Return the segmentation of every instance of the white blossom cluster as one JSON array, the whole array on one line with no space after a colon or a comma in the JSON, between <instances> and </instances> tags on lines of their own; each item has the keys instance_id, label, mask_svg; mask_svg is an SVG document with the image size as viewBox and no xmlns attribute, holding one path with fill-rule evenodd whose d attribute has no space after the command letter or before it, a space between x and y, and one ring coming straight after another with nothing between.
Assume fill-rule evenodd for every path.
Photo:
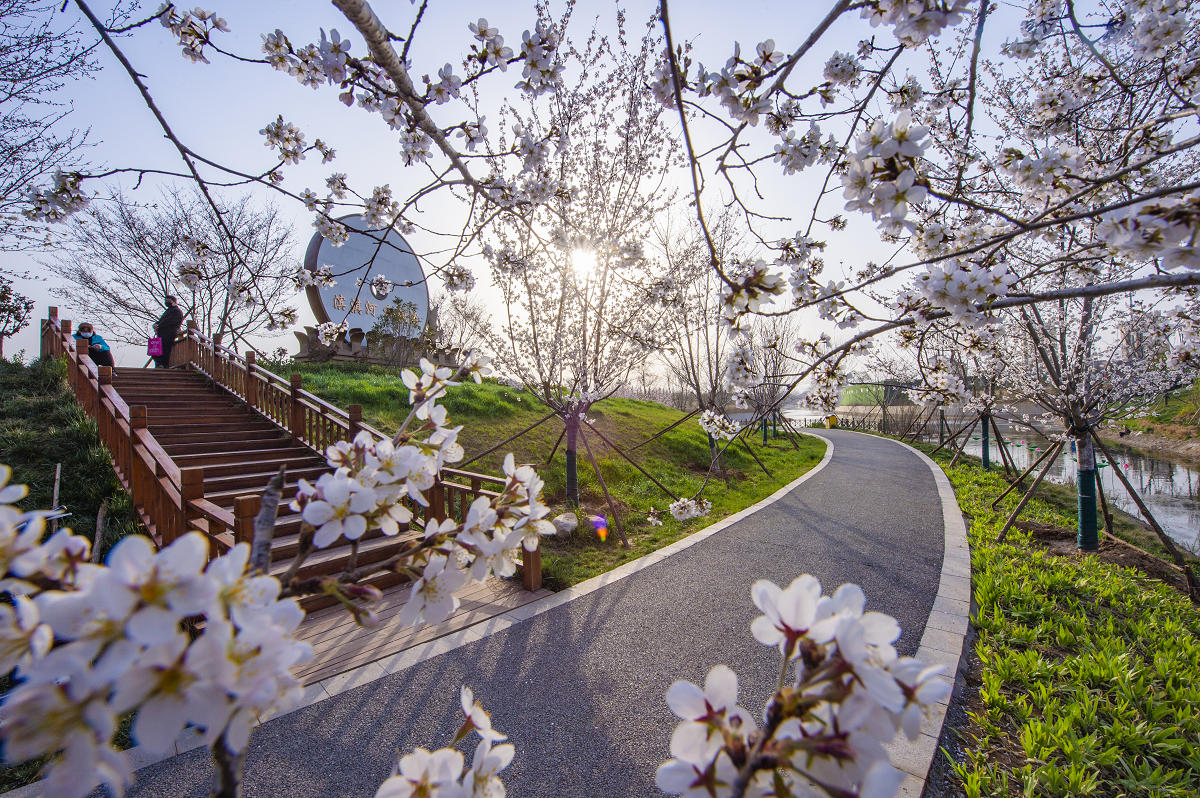
<instances>
[{"instance_id":1,"label":"white blossom cluster","mask_svg":"<svg viewBox=\"0 0 1200 798\"><path fill-rule=\"evenodd\" d=\"M564 68L558 60L558 51L561 41L558 32L539 21L532 32L524 31L520 56L523 60L522 80L515 85L533 97L548 93L553 94L561 87Z\"/></svg>"},{"instance_id":2,"label":"white blossom cluster","mask_svg":"<svg viewBox=\"0 0 1200 798\"><path fill-rule=\"evenodd\" d=\"M515 754L514 746L508 743L492 746L497 742L505 740L506 736L493 728L490 717L468 687L462 686L460 699L464 720L454 742L462 740L473 731L481 738L475 749L471 767L466 770L464 756L453 748L443 748L433 752L420 748L398 759L392 776L382 783L374 798L503 798L507 793L499 775L511 762Z\"/></svg>"},{"instance_id":3,"label":"white blossom cluster","mask_svg":"<svg viewBox=\"0 0 1200 798\"><path fill-rule=\"evenodd\" d=\"M278 148L280 152L280 159L286 164L295 164L304 159L306 146L303 132L292 123L284 121L281 114L276 120L270 123L263 129L258 132L265 137L264 145L272 149Z\"/></svg>"},{"instance_id":4,"label":"white blossom cluster","mask_svg":"<svg viewBox=\"0 0 1200 798\"><path fill-rule=\"evenodd\" d=\"M27 199L29 207L23 210L23 216L32 221L59 222L89 206L90 198L79 188L83 177L77 172L64 173L61 169L56 169L52 186L41 189L31 186Z\"/></svg>"},{"instance_id":5,"label":"white blossom cluster","mask_svg":"<svg viewBox=\"0 0 1200 798\"><path fill-rule=\"evenodd\" d=\"M1160 259L1164 268L1177 268L1200 269L1200 251L1194 242L1200 229L1200 192L1193 192L1183 197L1159 199L1120 209L1106 215L1095 231L1110 248L1137 261Z\"/></svg>"},{"instance_id":6,"label":"white blossom cluster","mask_svg":"<svg viewBox=\"0 0 1200 798\"><path fill-rule=\"evenodd\" d=\"M733 390L748 390L757 386L761 381L757 357L752 347L748 344L742 344L733 349L729 356L726 367L726 385Z\"/></svg>"},{"instance_id":7,"label":"white blossom cluster","mask_svg":"<svg viewBox=\"0 0 1200 798\"><path fill-rule=\"evenodd\" d=\"M764 727L760 729L753 715L738 705L738 676L724 665L711 669L702 688L684 680L674 683L667 693L668 706L680 721L671 738L671 758L660 765L655 776L658 787L668 795L730 796L735 780L747 786L746 796L777 796L893 798L905 775L892 765L884 748L901 730L911 741L918 738L922 721L937 703L947 701L952 687L940 676L945 666L927 666L914 658L898 656L893 644L902 633L894 618L878 612L865 612L865 593L856 585L844 584L831 596L824 596L818 579L805 573L784 589L765 579L754 583L750 594L762 613L750 626L756 641L779 650L786 663L794 663L795 680L774 695L763 712Z\"/></svg>"},{"instance_id":8,"label":"white blossom cluster","mask_svg":"<svg viewBox=\"0 0 1200 798\"><path fill-rule=\"evenodd\" d=\"M288 670L312 656L308 645L291 638L304 613L294 599L279 600L280 584L275 578L246 573L250 546L242 543L209 564L209 542L201 533L187 533L158 553L147 537L130 535L114 547L105 566L89 564L90 542L63 528L40 544L45 525L40 513L25 513L8 503L25 496L24 486L5 486L10 471L0 466L0 551L5 589L14 596L13 606L0 612L3 668L16 667L17 684L7 696L0 732L10 763L51 754L42 794L50 798L82 798L102 782L119 795L133 772L127 755L112 745L120 714L137 711L132 734L144 751L165 753L189 724L199 729L209 745L217 741L235 755L245 749L252 726L299 699L301 686ZM201 616L207 621L195 640L180 628L183 619Z\"/></svg>"},{"instance_id":9,"label":"white blossom cluster","mask_svg":"<svg viewBox=\"0 0 1200 798\"><path fill-rule=\"evenodd\" d=\"M883 24L893 26L896 38L907 47L914 47L940 34L943 29L960 25L970 6L970 0L890 0L872 0L865 4L861 12L862 18L869 19L873 28Z\"/></svg>"},{"instance_id":10,"label":"white blossom cluster","mask_svg":"<svg viewBox=\"0 0 1200 798\"><path fill-rule=\"evenodd\" d=\"M226 22L213 12L204 10L198 7L191 11L185 10L181 13L174 3L163 2L156 13L163 27L167 28L177 38L182 49L182 55L193 63L201 62L210 63L204 54L203 47L209 40L210 31L215 30L229 32Z\"/></svg>"},{"instance_id":11,"label":"white blossom cluster","mask_svg":"<svg viewBox=\"0 0 1200 798\"><path fill-rule=\"evenodd\" d=\"M349 239L349 227L321 213L314 219L313 226L333 247L338 247L346 243Z\"/></svg>"},{"instance_id":12,"label":"white blossom cluster","mask_svg":"<svg viewBox=\"0 0 1200 798\"><path fill-rule=\"evenodd\" d=\"M454 74L452 65L448 63L438 71L438 83L433 83L427 75L423 77L427 87L426 95L434 104L441 105L459 97L463 80Z\"/></svg>"},{"instance_id":13,"label":"white blossom cluster","mask_svg":"<svg viewBox=\"0 0 1200 798\"><path fill-rule=\"evenodd\" d=\"M498 29L490 26L485 18L481 18L475 23L469 23L468 28L481 43L476 51L482 65L496 67L502 71L507 71L509 60L513 58L513 49L504 45L504 37L500 35Z\"/></svg>"},{"instance_id":14,"label":"white blossom cluster","mask_svg":"<svg viewBox=\"0 0 1200 798\"><path fill-rule=\"evenodd\" d=\"M314 483L301 479L291 508L315 529L312 544L320 550L343 538L353 541L376 528L389 537L398 534L403 525L418 524L406 502L429 506L424 493L433 487L444 464L458 462L464 453L456 438L461 427L447 427L446 408L436 403L455 383L452 370L421 360L422 374L407 370L401 373L417 418L429 433L424 439L411 438L399 447L389 440L375 441L366 431L350 442L343 441L329 447L326 460L335 471L323 475ZM536 550L540 534L552 534L554 528L544 519L550 510L540 502L541 478L528 466L517 467L511 455L503 462L507 483L499 498L479 497L468 509L461 530L454 518L425 524L425 543L414 561L425 567L401 616L403 623L439 622L456 610L459 602L452 594L469 580L484 581L491 572L502 578L513 575L521 548ZM491 371L486 357L473 356L468 368L477 381Z\"/></svg>"},{"instance_id":15,"label":"white blossom cluster","mask_svg":"<svg viewBox=\"0 0 1200 798\"><path fill-rule=\"evenodd\" d=\"M469 292L473 290L476 284L476 278L470 269L462 265L453 264L443 269L442 276L445 288L452 292Z\"/></svg>"},{"instance_id":16,"label":"white blossom cluster","mask_svg":"<svg viewBox=\"0 0 1200 798\"><path fill-rule=\"evenodd\" d=\"M990 266L965 260L951 259L929 266L926 272L918 276L914 283L916 294L934 309L949 311L956 322L970 326L981 326L991 322L981 307L989 301L1006 296L1010 287L1016 282L1017 276L1003 263ZM912 301L914 295L910 292L901 296L901 310L913 310L919 313L919 303Z\"/></svg>"},{"instance_id":17,"label":"white blossom cluster","mask_svg":"<svg viewBox=\"0 0 1200 798\"><path fill-rule=\"evenodd\" d=\"M922 405L939 404L953 404L963 401L969 394L965 383L953 370L953 364L940 356L930 365L922 369L923 386L908 389L908 394L912 400Z\"/></svg>"},{"instance_id":18,"label":"white blossom cluster","mask_svg":"<svg viewBox=\"0 0 1200 798\"><path fill-rule=\"evenodd\" d=\"M821 132L817 123L810 123L810 129L802 136L796 137L794 130L788 129L781 134L781 141L774 146L775 154L773 160L782 165L785 175L792 175L818 163L828 163L837 158L838 147L832 140L823 144L821 140Z\"/></svg>"},{"instance_id":19,"label":"white blossom cluster","mask_svg":"<svg viewBox=\"0 0 1200 798\"><path fill-rule=\"evenodd\" d=\"M1156 59L1165 57L1171 47L1181 42L1194 25L1194 21L1188 15L1191 3L1181 0L1145 0L1141 2L1128 3L1129 10L1142 12L1131 32L1135 51L1143 57Z\"/></svg>"},{"instance_id":20,"label":"white blossom cluster","mask_svg":"<svg viewBox=\"0 0 1200 798\"><path fill-rule=\"evenodd\" d=\"M826 81L835 85L844 85L853 88L860 82L862 69L861 62L852 54L845 54L836 51L826 63L823 72L823 76Z\"/></svg>"},{"instance_id":21,"label":"white blossom cluster","mask_svg":"<svg viewBox=\"0 0 1200 798\"><path fill-rule=\"evenodd\" d=\"M297 287L302 289L309 286L318 287L332 287L338 283L333 277L332 266L324 264L311 271L303 267L297 270L294 276Z\"/></svg>"},{"instance_id":22,"label":"white blossom cluster","mask_svg":"<svg viewBox=\"0 0 1200 798\"><path fill-rule=\"evenodd\" d=\"M1080 153L1076 147L1059 148L1053 147L1048 149L1041 155L1029 155L1016 148L1005 148L997 164L1004 172L1012 177L1018 186L1030 193L1036 199L1047 199L1056 195L1068 193L1079 185L1068 177L1074 176L1081 163Z\"/></svg>"},{"instance_id":23,"label":"white blossom cluster","mask_svg":"<svg viewBox=\"0 0 1200 798\"><path fill-rule=\"evenodd\" d=\"M817 365L812 374L812 385L802 399L802 403L811 409L828 412L833 410L837 407L840 397L842 388L847 384L847 378L840 368L836 364L826 360Z\"/></svg>"},{"instance_id":24,"label":"white blossom cluster","mask_svg":"<svg viewBox=\"0 0 1200 798\"><path fill-rule=\"evenodd\" d=\"M711 511L711 503L705 499L684 497L677 500L669 505L668 510L677 521L684 521L706 515Z\"/></svg>"},{"instance_id":25,"label":"white blossom cluster","mask_svg":"<svg viewBox=\"0 0 1200 798\"><path fill-rule=\"evenodd\" d=\"M922 202L928 194L926 187L919 182L920 159L929 142L924 140L929 132L925 126L913 124L910 111L904 110L890 123L878 119L856 137L856 148L851 154L849 168L842 178L846 210L867 212L877 221L888 219L899 222L904 220L908 213L908 205Z\"/></svg>"},{"instance_id":26,"label":"white blossom cluster","mask_svg":"<svg viewBox=\"0 0 1200 798\"><path fill-rule=\"evenodd\" d=\"M399 204L393 200L391 190L389 185L373 188L372 196L364 204L363 220L368 228L377 229L382 229L391 225L400 212Z\"/></svg>"},{"instance_id":27,"label":"white blossom cluster","mask_svg":"<svg viewBox=\"0 0 1200 798\"><path fill-rule=\"evenodd\" d=\"M336 343L342 341L349 328L346 322L339 323L327 322L323 322L316 327L319 341L322 345L328 346L332 346Z\"/></svg>"},{"instance_id":28,"label":"white blossom cluster","mask_svg":"<svg viewBox=\"0 0 1200 798\"><path fill-rule=\"evenodd\" d=\"M722 286L722 323L735 332L744 332L743 323L747 316L757 313L764 299L782 294L787 289L787 284L781 275L777 273L761 258L744 264L738 264L739 268L735 274L730 276L730 283Z\"/></svg>"},{"instance_id":29,"label":"white blossom cluster","mask_svg":"<svg viewBox=\"0 0 1200 798\"><path fill-rule=\"evenodd\" d=\"M734 52L720 72L706 72L701 65L694 88L700 97L716 96L732 118L753 126L757 125L761 116L772 111L772 102L767 98L755 93L767 76L780 67L786 59L783 52L775 50L775 40L767 39L756 46L754 59L749 61L742 59L740 43L735 43ZM657 91L656 95L662 103L663 98Z\"/></svg>"},{"instance_id":30,"label":"white blossom cluster","mask_svg":"<svg viewBox=\"0 0 1200 798\"><path fill-rule=\"evenodd\" d=\"M722 413L711 409L703 412L700 417L699 422L702 429L715 439L731 439L738 434L739 428L737 424Z\"/></svg>"}]
</instances>

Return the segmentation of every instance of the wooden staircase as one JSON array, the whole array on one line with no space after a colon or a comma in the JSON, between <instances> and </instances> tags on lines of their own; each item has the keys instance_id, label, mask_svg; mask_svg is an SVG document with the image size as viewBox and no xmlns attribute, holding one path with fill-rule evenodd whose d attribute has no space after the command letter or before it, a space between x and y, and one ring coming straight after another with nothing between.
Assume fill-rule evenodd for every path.
<instances>
[{"instance_id":1,"label":"wooden staircase","mask_svg":"<svg viewBox=\"0 0 1200 798\"><path fill-rule=\"evenodd\" d=\"M111 384L130 407L145 407L146 428L185 477L203 485L201 499L231 516L236 516L238 498L253 501L282 466L286 468L285 483L272 548L272 573L282 576L297 551L301 518L285 506L294 498L301 478L312 482L331 469L323 458L307 446L295 441L291 434L219 387L200 372L182 369L120 369L114 369ZM332 547L309 556L297 575L302 578L334 574L347 567L350 555L349 542L341 538ZM391 556L412 534L387 539L377 529L360 540L357 564L364 565ZM388 572L366 582L382 589L405 581L400 575ZM208 516L189 518L189 528L209 534L213 531ZM303 599L305 609L315 609L337 601L320 596ZM143 522L153 526L143 507Z\"/></svg>"},{"instance_id":2,"label":"wooden staircase","mask_svg":"<svg viewBox=\"0 0 1200 798\"><path fill-rule=\"evenodd\" d=\"M312 481L331 470L322 454L327 446L365 431L379 441L389 436L362 423L360 406L341 411L302 389L299 374L287 381L256 365L253 352L244 357L225 349L190 328L173 348L172 369L99 368L76 352L68 320L59 321L54 307L42 326L42 354L68 358L68 378L80 403L98 422L101 438L113 454L114 469L132 496L148 534L162 547L188 531L199 531L209 537L212 558L242 541L250 542L262 492L282 465L287 471L272 546L272 574L283 575L298 550L301 519L286 506L295 496L300 478ZM504 481L495 477L446 469L427 494L428 508L412 503L411 508L421 520L461 518L478 495L496 496ZM359 567L387 559L421 533L407 530L392 538L375 529L359 540L355 563ZM328 548L309 555L297 575L300 579L341 573L350 562L351 546L343 537ZM540 552L524 553L524 589L540 589ZM383 589L405 582L404 576L388 570L361 582ZM318 594L301 600L307 611L337 603L336 599Z\"/></svg>"}]
</instances>

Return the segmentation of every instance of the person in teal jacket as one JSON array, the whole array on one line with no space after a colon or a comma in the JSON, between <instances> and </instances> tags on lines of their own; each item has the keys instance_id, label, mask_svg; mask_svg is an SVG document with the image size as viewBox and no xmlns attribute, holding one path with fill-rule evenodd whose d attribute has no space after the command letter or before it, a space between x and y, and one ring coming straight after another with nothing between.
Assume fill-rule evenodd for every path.
<instances>
[{"instance_id":1,"label":"person in teal jacket","mask_svg":"<svg viewBox=\"0 0 1200 798\"><path fill-rule=\"evenodd\" d=\"M95 333L93 325L83 321L74 335L75 341L84 343L77 343L77 351L90 357L95 365L113 367L115 363L109 346L99 334Z\"/></svg>"}]
</instances>

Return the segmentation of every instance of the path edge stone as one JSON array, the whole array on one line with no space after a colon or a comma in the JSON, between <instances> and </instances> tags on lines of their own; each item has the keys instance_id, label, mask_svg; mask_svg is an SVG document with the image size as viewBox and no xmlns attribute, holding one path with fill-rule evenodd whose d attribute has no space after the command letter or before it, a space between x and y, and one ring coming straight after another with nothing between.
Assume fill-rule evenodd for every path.
<instances>
[{"instance_id":1,"label":"path edge stone","mask_svg":"<svg viewBox=\"0 0 1200 798\"><path fill-rule=\"evenodd\" d=\"M943 562L938 591L915 658L929 664L941 664L947 667L946 675L952 687L964 657L964 644L969 626L972 577L970 551L966 525L952 485L943 469L926 454L902 441L881 436L872 436L893 442L916 454L931 470L941 500L945 540ZM945 703L940 703L923 723L919 739L913 743L903 736L884 746L894 766L906 774L896 798L920 798L923 794L929 772L938 749L938 744L950 702L953 698L952 692Z\"/></svg>"},{"instance_id":2,"label":"path edge stone","mask_svg":"<svg viewBox=\"0 0 1200 798\"><path fill-rule=\"evenodd\" d=\"M832 441L820 435L813 435L826 442L826 451L821 461L807 472L762 500L663 548L564 590L457 632L307 686L299 704L288 711L272 716L266 722L409 668L432 658L494 635L500 631L570 602L655 564L712 536L750 515L776 502L824 469L833 456L835 447ZM192 730L186 730L175 740L174 752L163 755L147 755L138 745L128 750L133 770L138 770L188 752L204 745L201 735ZM40 798L42 782L38 781L11 791L0 793L0 798Z\"/></svg>"}]
</instances>

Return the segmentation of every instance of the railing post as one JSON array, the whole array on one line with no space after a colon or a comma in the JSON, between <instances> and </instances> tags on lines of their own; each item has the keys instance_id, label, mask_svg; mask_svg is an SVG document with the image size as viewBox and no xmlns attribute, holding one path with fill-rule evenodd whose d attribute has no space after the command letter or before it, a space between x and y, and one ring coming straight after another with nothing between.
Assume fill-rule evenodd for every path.
<instances>
[{"instance_id":1,"label":"railing post","mask_svg":"<svg viewBox=\"0 0 1200 798\"><path fill-rule=\"evenodd\" d=\"M534 591L540 589L542 584L541 561L541 551L540 547L532 553L522 546L522 558L523 586L525 590Z\"/></svg>"},{"instance_id":2,"label":"railing post","mask_svg":"<svg viewBox=\"0 0 1200 798\"><path fill-rule=\"evenodd\" d=\"M256 365L256 355L255 351L251 350L246 353L246 368L244 386L244 397L246 402L249 407L254 408L257 406L257 381L254 376L254 369Z\"/></svg>"},{"instance_id":3,"label":"railing post","mask_svg":"<svg viewBox=\"0 0 1200 798\"><path fill-rule=\"evenodd\" d=\"M362 413L362 406L358 404L350 404L347 409L349 419L348 424L347 440L353 441L357 435L361 431Z\"/></svg>"},{"instance_id":4,"label":"railing post","mask_svg":"<svg viewBox=\"0 0 1200 798\"><path fill-rule=\"evenodd\" d=\"M225 363L219 351L223 338L223 334L218 334L213 336L213 370L214 380L221 385L226 385L225 371L224 367Z\"/></svg>"},{"instance_id":5,"label":"railing post","mask_svg":"<svg viewBox=\"0 0 1200 798\"><path fill-rule=\"evenodd\" d=\"M53 357L55 354L53 341L57 333L52 322L57 320L58 310L57 306L49 306L47 310L47 318L46 323L43 327L39 353L41 357Z\"/></svg>"},{"instance_id":6,"label":"railing post","mask_svg":"<svg viewBox=\"0 0 1200 798\"><path fill-rule=\"evenodd\" d=\"M180 469L180 498L181 502L179 521L177 529L179 535L187 534L188 530L188 521L197 515L190 507L190 501L202 499L204 495L204 469L200 467ZM162 541L164 546L170 544L165 533Z\"/></svg>"},{"instance_id":7,"label":"railing post","mask_svg":"<svg viewBox=\"0 0 1200 798\"><path fill-rule=\"evenodd\" d=\"M290 430L294 441L301 441L304 437L304 416L299 394L302 386L302 375L293 373L290 377Z\"/></svg>"},{"instance_id":8,"label":"railing post","mask_svg":"<svg viewBox=\"0 0 1200 798\"><path fill-rule=\"evenodd\" d=\"M440 523L446 519L446 512L445 489L440 480L431 488L431 505L430 510L435 520Z\"/></svg>"},{"instance_id":9,"label":"railing post","mask_svg":"<svg viewBox=\"0 0 1200 798\"><path fill-rule=\"evenodd\" d=\"M103 386L112 384L112 367L100 366L98 370L97 399L97 413L96 417L101 441L113 451L112 442L109 435L109 414L104 411L103 398Z\"/></svg>"},{"instance_id":10,"label":"railing post","mask_svg":"<svg viewBox=\"0 0 1200 798\"><path fill-rule=\"evenodd\" d=\"M143 405L130 405L129 410L130 441L128 451L130 459L130 488L131 498L134 506L141 505L146 512L147 516L151 516L152 504L147 497L147 485L143 483L142 464L134 449L137 430L147 428L147 408ZM160 528L158 535L162 536L163 532Z\"/></svg>"},{"instance_id":11,"label":"railing post","mask_svg":"<svg viewBox=\"0 0 1200 798\"><path fill-rule=\"evenodd\" d=\"M235 543L252 543L254 535L254 521L261 507L261 497L254 495L234 497L234 512L235 522L234 535Z\"/></svg>"},{"instance_id":12,"label":"railing post","mask_svg":"<svg viewBox=\"0 0 1200 798\"><path fill-rule=\"evenodd\" d=\"M194 319L188 319L186 323L187 333L188 361L194 366L199 365L199 356L196 333L198 332L198 325Z\"/></svg>"}]
</instances>

